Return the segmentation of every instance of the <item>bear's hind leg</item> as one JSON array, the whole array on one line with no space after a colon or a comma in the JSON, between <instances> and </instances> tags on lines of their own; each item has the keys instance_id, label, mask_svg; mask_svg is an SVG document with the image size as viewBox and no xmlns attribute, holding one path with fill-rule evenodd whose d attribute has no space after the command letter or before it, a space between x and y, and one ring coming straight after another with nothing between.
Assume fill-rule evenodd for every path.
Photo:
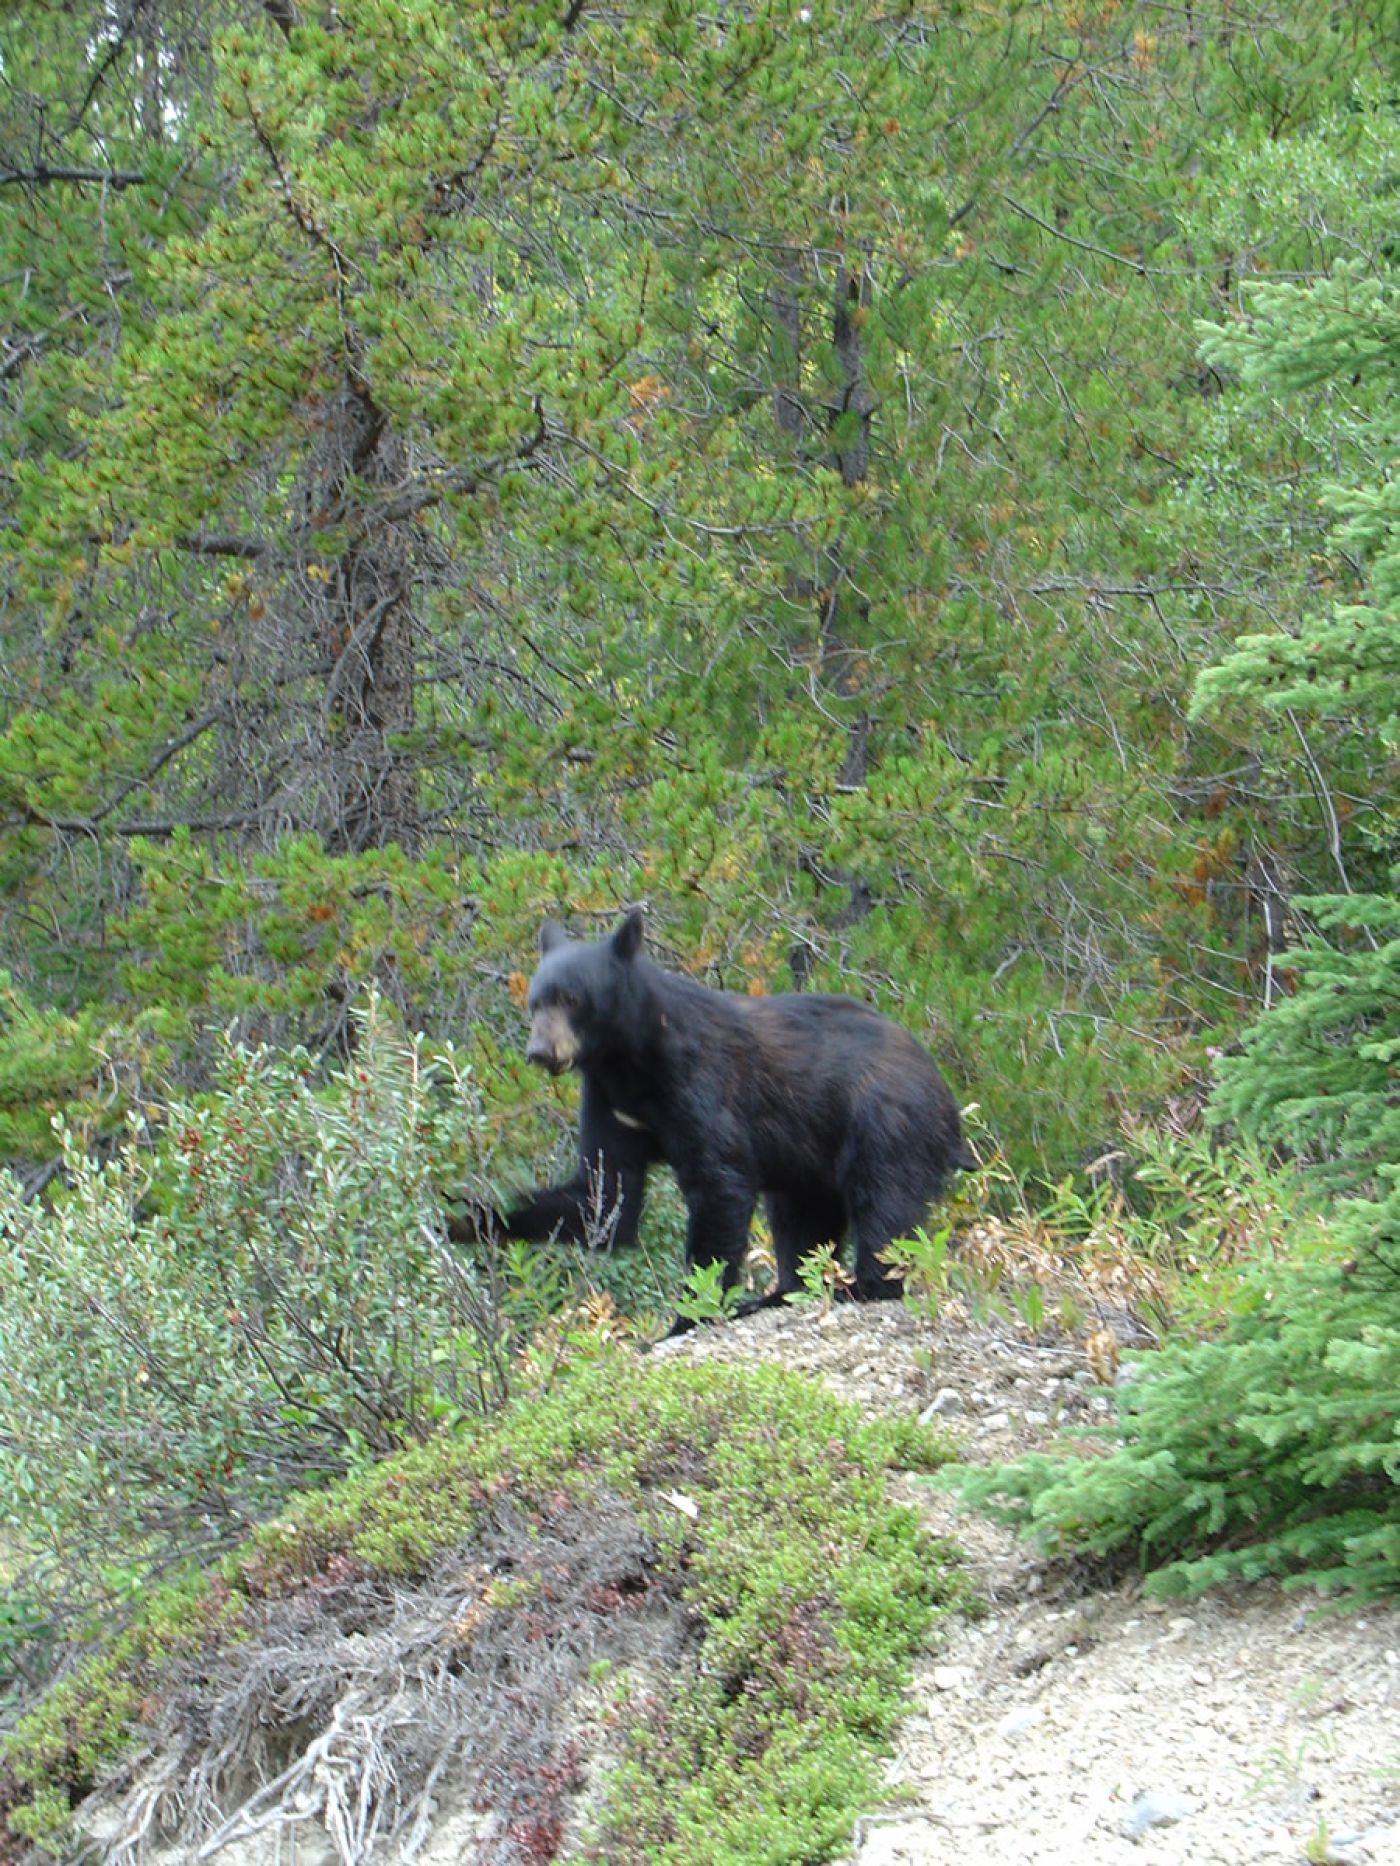
<instances>
[{"instance_id":1,"label":"bear's hind leg","mask_svg":"<svg viewBox=\"0 0 1400 1866\"><path fill-rule=\"evenodd\" d=\"M802 1288L799 1267L807 1257L840 1244L848 1225L844 1203L834 1190L826 1190L803 1197L787 1193L769 1194L764 1201L771 1234L778 1284L772 1296L763 1301L778 1301Z\"/></svg>"},{"instance_id":2,"label":"bear's hind leg","mask_svg":"<svg viewBox=\"0 0 1400 1866\"><path fill-rule=\"evenodd\" d=\"M881 1257L895 1239L908 1236L923 1219L924 1207L908 1207L901 1211L892 1205L878 1204L854 1216L855 1241L854 1288L851 1293L857 1300L898 1300L903 1295L903 1281Z\"/></svg>"}]
</instances>

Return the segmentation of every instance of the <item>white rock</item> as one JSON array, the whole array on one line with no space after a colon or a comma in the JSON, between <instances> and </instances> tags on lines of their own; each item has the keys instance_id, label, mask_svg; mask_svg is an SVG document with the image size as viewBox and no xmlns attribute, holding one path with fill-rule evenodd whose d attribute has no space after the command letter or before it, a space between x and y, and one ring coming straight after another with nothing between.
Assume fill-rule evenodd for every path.
<instances>
[{"instance_id":1,"label":"white rock","mask_svg":"<svg viewBox=\"0 0 1400 1866\"><path fill-rule=\"evenodd\" d=\"M1193 1798L1170 1791L1148 1791L1137 1795L1120 1823L1120 1830L1128 1840L1137 1841L1152 1828L1175 1823L1197 1812L1200 1805Z\"/></svg>"},{"instance_id":2,"label":"white rock","mask_svg":"<svg viewBox=\"0 0 1400 1866\"><path fill-rule=\"evenodd\" d=\"M1040 1708L1035 1705L1025 1705L1014 1709L1001 1719L997 1726L997 1734L1006 1739L1013 1739L1022 1735L1034 1726L1039 1720L1041 1715Z\"/></svg>"}]
</instances>

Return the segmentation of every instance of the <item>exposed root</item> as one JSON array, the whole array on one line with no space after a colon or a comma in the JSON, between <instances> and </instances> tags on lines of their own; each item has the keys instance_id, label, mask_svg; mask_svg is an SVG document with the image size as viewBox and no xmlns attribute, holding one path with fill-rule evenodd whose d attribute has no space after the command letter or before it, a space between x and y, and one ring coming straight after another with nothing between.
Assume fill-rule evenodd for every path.
<instances>
[{"instance_id":1,"label":"exposed root","mask_svg":"<svg viewBox=\"0 0 1400 1866\"><path fill-rule=\"evenodd\" d=\"M423 1846L444 1788L481 1815L468 1857L497 1866L531 1866L549 1856L565 1822L565 1801L582 1779L569 1727L580 1685L595 1661L676 1655L688 1636L684 1612L653 1575L652 1551L640 1524L620 1499L554 1499L544 1522L527 1521L512 1505L496 1505L489 1527L418 1584L393 1586L349 1574L311 1584L268 1606L263 1625L180 1686L168 1707L156 1754L109 1787L88 1826L109 1866L128 1866L167 1849L201 1862L237 1844L258 1860L285 1856L317 1835L328 1854L347 1866L394 1848L397 1859L410 1862Z\"/></svg>"}]
</instances>

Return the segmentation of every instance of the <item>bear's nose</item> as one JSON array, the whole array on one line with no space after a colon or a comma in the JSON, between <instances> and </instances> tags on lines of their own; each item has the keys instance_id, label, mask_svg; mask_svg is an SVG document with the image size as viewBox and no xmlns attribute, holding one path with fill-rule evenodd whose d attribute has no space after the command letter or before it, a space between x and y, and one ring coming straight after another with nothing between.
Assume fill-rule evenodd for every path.
<instances>
[{"instance_id":1,"label":"bear's nose","mask_svg":"<svg viewBox=\"0 0 1400 1866\"><path fill-rule=\"evenodd\" d=\"M561 1074L571 1067L578 1055L578 1041L567 1017L558 1008L546 1006L534 1012L525 1050L527 1062L544 1067L553 1075Z\"/></svg>"}]
</instances>

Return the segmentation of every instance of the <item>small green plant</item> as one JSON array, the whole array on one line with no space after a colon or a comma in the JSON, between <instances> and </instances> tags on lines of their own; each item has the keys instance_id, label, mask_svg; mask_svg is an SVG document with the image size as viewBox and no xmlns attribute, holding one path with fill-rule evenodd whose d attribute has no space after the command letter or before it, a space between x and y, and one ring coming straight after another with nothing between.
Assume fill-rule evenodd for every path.
<instances>
[{"instance_id":1,"label":"small green plant","mask_svg":"<svg viewBox=\"0 0 1400 1866\"><path fill-rule=\"evenodd\" d=\"M1013 1284L1011 1290L1011 1300L1020 1319L1029 1333L1038 1337L1044 1329L1047 1310L1044 1287L1037 1281L1030 1281Z\"/></svg>"},{"instance_id":2,"label":"small green plant","mask_svg":"<svg viewBox=\"0 0 1400 1866\"><path fill-rule=\"evenodd\" d=\"M1311 1866L1327 1866L1334 1857L1328 1836L1328 1828L1325 1820L1320 1816L1304 1844L1304 1856Z\"/></svg>"},{"instance_id":3,"label":"small green plant","mask_svg":"<svg viewBox=\"0 0 1400 1866\"><path fill-rule=\"evenodd\" d=\"M51 1661L54 1630L45 1598L23 1583L7 1582L0 1596L0 1719L22 1698L24 1681L42 1673Z\"/></svg>"},{"instance_id":4,"label":"small green plant","mask_svg":"<svg viewBox=\"0 0 1400 1866\"><path fill-rule=\"evenodd\" d=\"M851 1286L854 1279L842 1264L836 1248L829 1245L825 1249L811 1252L798 1262L797 1273L801 1287L800 1293L789 1294L788 1300L800 1303L816 1303L824 1313L828 1312L840 1291Z\"/></svg>"},{"instance_id":5,"label":"small green plant","mask_svg":"<svg viewBox=\"0 0 1400 1866\"><path fill-rule=\"evenodd\" d=\"M726 1267L721 1261L709 1264L695 1264L689 1269L676 1304L677 1312L681 1318L695 1324L703 1324L722 1320L732 1317L745 1292L737 1286L726 1286L724 1279Z\"/></svg>"},{"instance_id":6,"label":"small green plant","mask_svg":"<svg viewBox=\"0 0 1400 1866\"><path fill-rule=\"evenodd\" d=\"M909 1237L896 1241L884 1255L884 1259L905 1282L905 1305L922 1320L935 1322L941 1313L950 1291L952 1264L950 1256L951 1227L945 1226L933 1232L918 1227Z\"/></svg>"},{"instance_id":7,"label":"small green plant","mask_svg":"<svg viewBox=\"0 0 1400 1866\"><path fill-rule=\"evenodd\" d=\"M1073 1339L1078 1337L1087 1325L1088 1313L1083 1303L1070 1288L1065 1288L1059 1293L1055 1308L1057 1324L1066 1335Z\"/></svg>"},{"instance_id":8,"label":"small green plant","mask_svg":"<svg viewBox=\"0 0 1400 1866\"><path fill-rule=\"evenodd\" d=\"M954 1265L950 1274L950 1290L957 1295L974 1321L984 1323L1005 1313L1000 1293L1007 1276L1006 1264L993 1258L978 1262L960 1262Z\"/></svg>"}]
</instances>

